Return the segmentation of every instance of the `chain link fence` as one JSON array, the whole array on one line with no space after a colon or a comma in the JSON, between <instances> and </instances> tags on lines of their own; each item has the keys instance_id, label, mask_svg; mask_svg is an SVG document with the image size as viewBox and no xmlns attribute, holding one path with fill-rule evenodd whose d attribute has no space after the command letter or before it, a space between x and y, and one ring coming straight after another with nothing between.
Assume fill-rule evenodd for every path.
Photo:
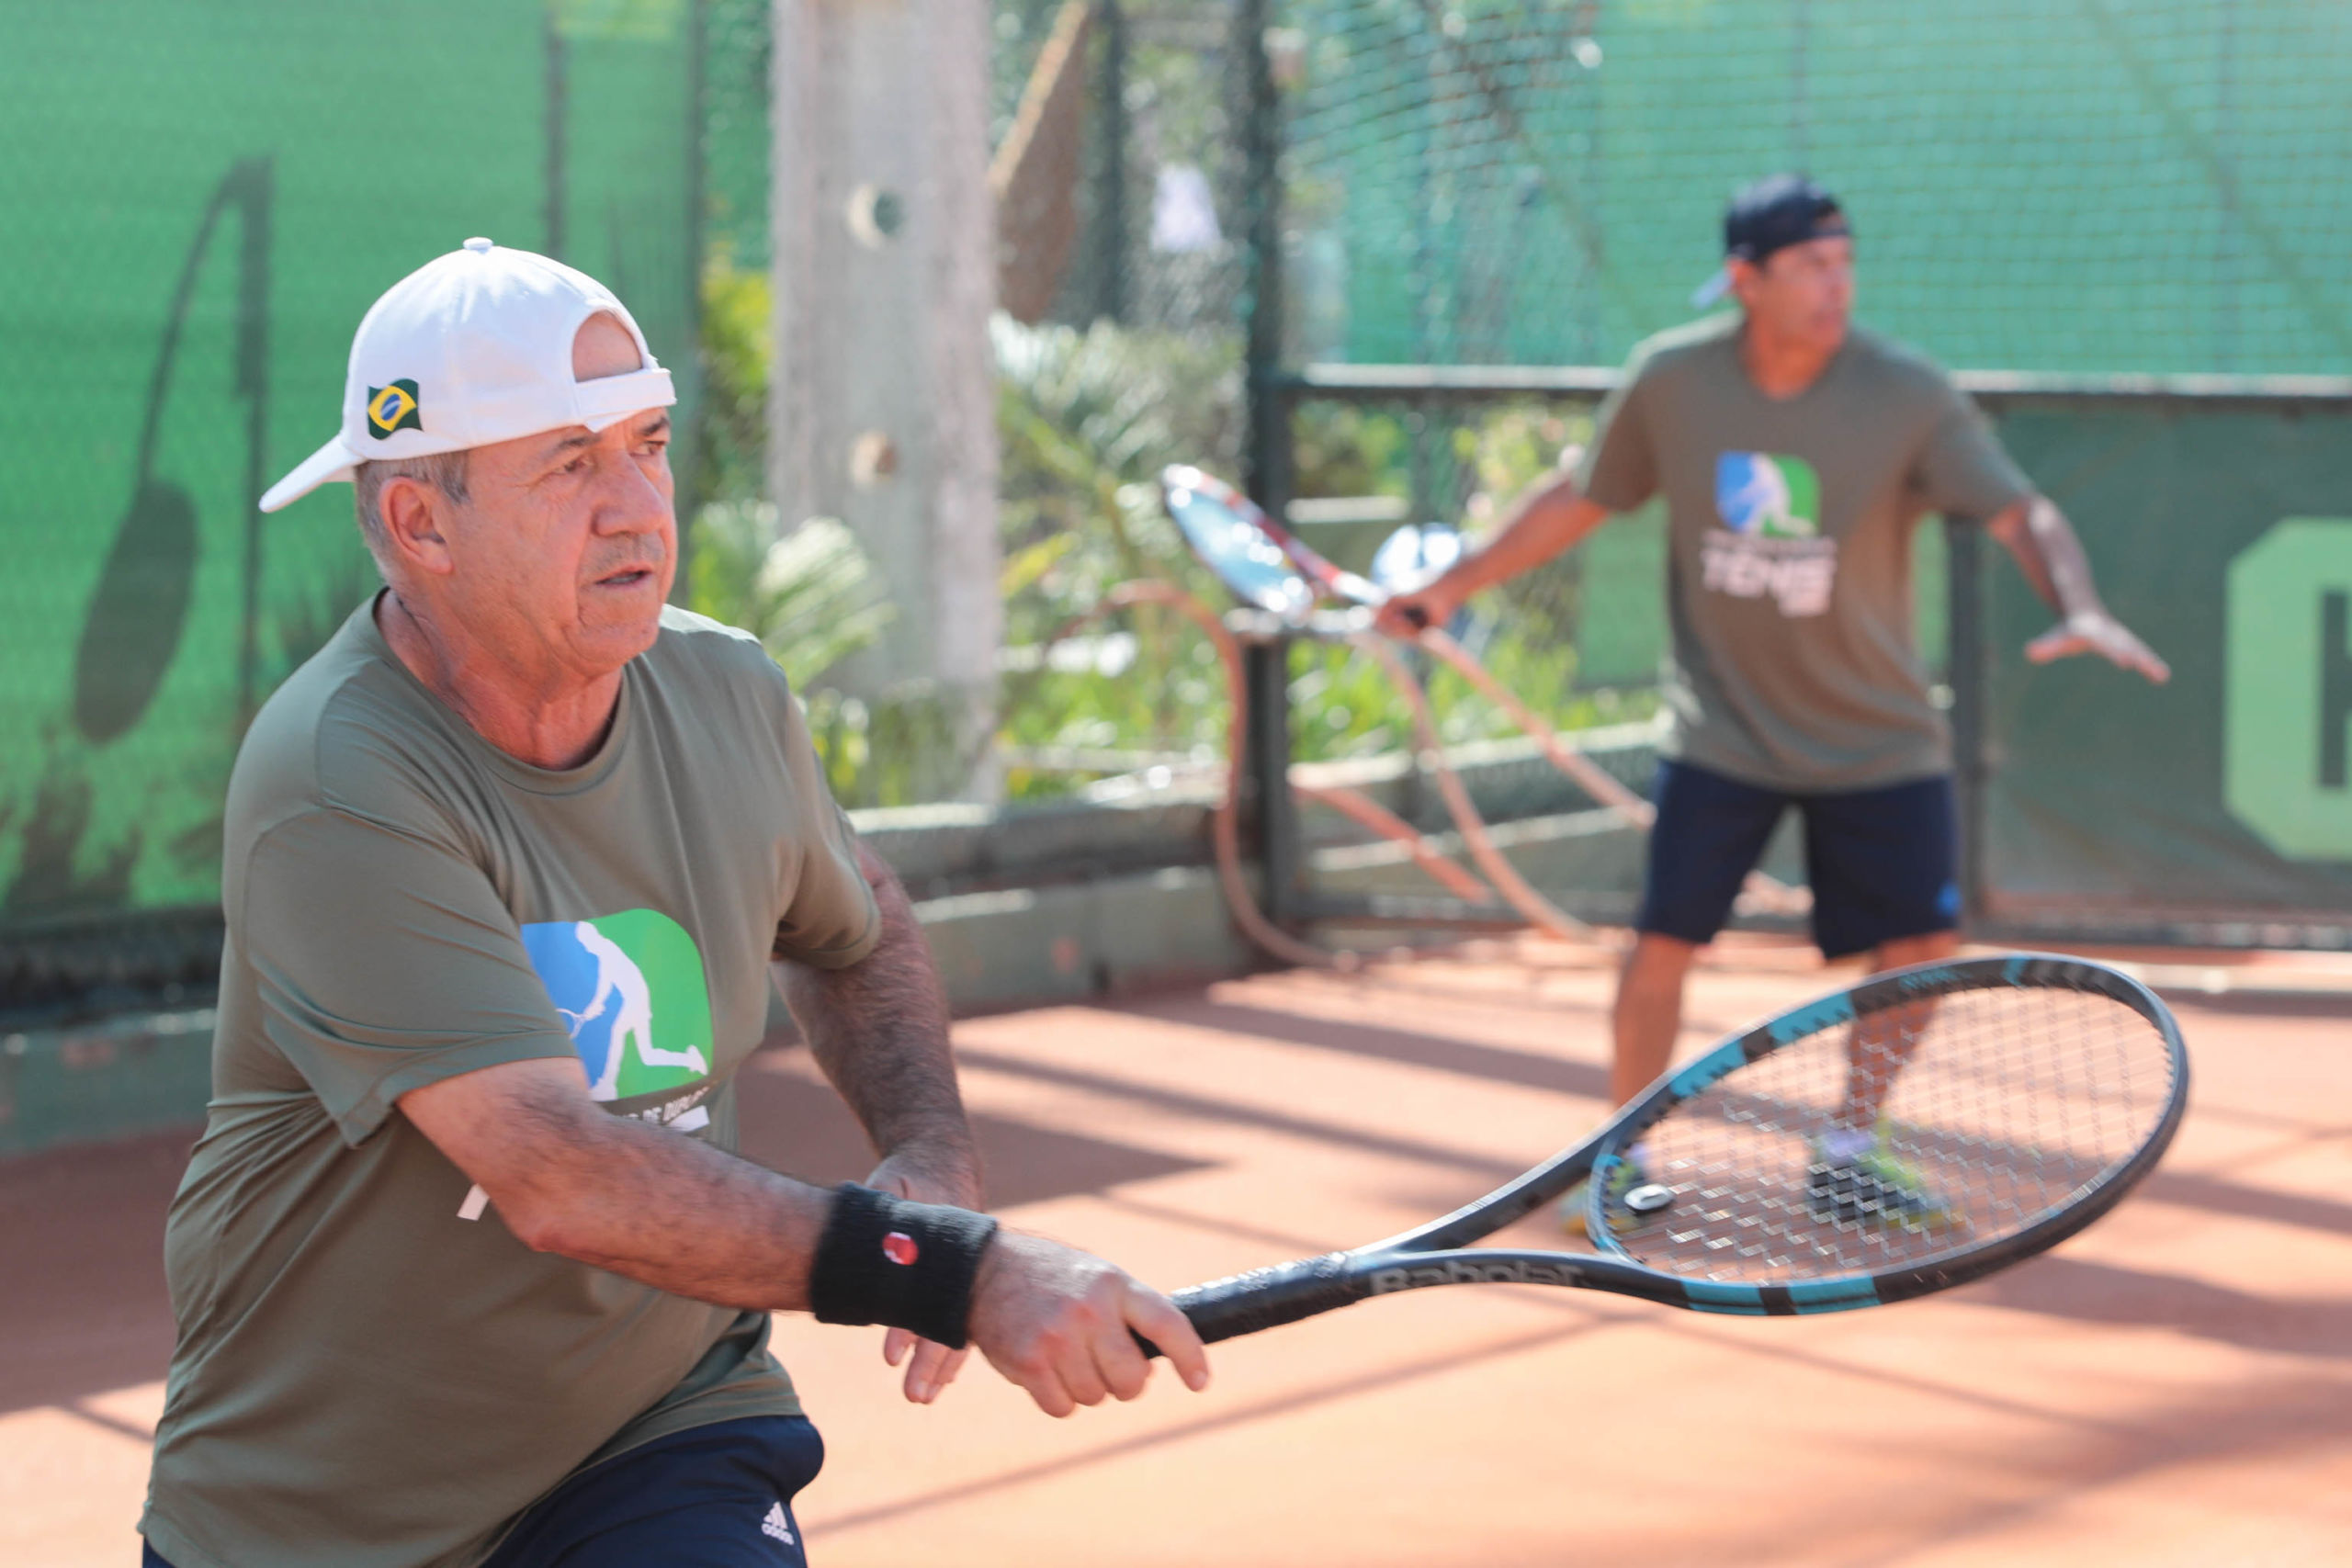
<instances>
[{"instance_id":1,"label":"chain link fence","mask_svg":"<svg viewBox=\"0 0 2352 1568\"><path fill-rule=\"evenodd\" d=\"M1690 317L1689 294L1714 265L1722 203L1740 183L1784 168L1811 173L1847 202L1858 236L1868 319L1959 367L2055 372L2341 373L2352 370L2352 310L2338 259L2352 240L2352 118L2335 70L2352 40L2352 14L2291 0L2007 0L1940 6L1867 0L1283 0L1276 48L1288 65L1286 172L1294 359L1425 364L1615 364L1638 338Z\"/></svg>"}]
</instances>

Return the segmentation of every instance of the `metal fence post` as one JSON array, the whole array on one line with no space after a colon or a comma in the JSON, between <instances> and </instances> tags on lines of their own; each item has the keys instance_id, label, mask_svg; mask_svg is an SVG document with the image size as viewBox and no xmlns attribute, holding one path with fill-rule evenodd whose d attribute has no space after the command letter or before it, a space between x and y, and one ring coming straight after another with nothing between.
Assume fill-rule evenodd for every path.
<instances>
[{"instance_id":1,"label":"metal fence post","mask_svg":"<svg viewBox=\"0 0 2352 1568\"><path fill-rule=\"evenodd\" d=\"M546 255L561 260L566 243L568 105L568 66L566 39L555 7L549 6L543 23L546 141L543 170L544 231L543 242Z\"/></svg>"},{"instance_id":2,"label":"metal fence post","mask_svg":"<svg viewBox=\"0 0 2352 1568\"><path fill-rule=\"evenodd\" d=\"M1264 41L1271 20L1271 0L1238 0L1234 15L1234 51L1242 73L1246 276L1241 308L1247 341L1244 488L1271 516L1285 516L1289 498L1291 457L1290 405L1279 384L1283 343L1279 100ZM1245 761L1255 850L1264 880L1261 897L1269 918L1278 924L1291 923L1303 912L1303 859L1288 779L1291 742L1288 689L1291 639L1277 637L1246 645L1245 678L1250 707Z\"/></svg>"},{"instance_id":3,"label":"metal fence post","mask_svg":"<svg viewBox=\"0 0 2352 1568\"><path fill-rule=\"evenodd\" d=\"M1269 919L1278 925L1291 925L1302 915L1305 897L1304 858L1296 811L1287 777L1292 739L1287 686L1293 638L1280 634L1244 644L1244 675L1249 710L1245 739L1245 770L1249 783L1248 820L1262 877L1261 905Z\"/></svg>"},{"instance_id":4,"label":"metal fence post","mask_svg":"<svg viewBox=\"0 0 2352 1568\"><path fill-rule=\"evenodd\" d=\"M709 127L708 57L709 44L708 0L690 0L687 17L686 49L687 145L684 203L688 217L685 244L688 345L681 363L688 382L680 428L673 436L673 447L686 454L684 462L677 464L674 504L677 558L672 601L684 605L691 594L694 522L713 489L711 453L704 437L708 428L705 401L709 379L705 367L704 288L710 209L708 197Z\"/></svg>"},{"instance_id":5,"label":"metal fence post","mask_svg":"<svg viewBox=\"0 0 2352 1568\"><path fill-rule=\"evenodd\" d=\"M1101 35L1100 80L1096 125L1101 139L1094 221L1098 275L1093 314L1123 325L1129 317L1127 158L1125 92L1128 48L1125 14L1118 0L1100 0L1098 14Z\"/></svg>"}]
</instances>

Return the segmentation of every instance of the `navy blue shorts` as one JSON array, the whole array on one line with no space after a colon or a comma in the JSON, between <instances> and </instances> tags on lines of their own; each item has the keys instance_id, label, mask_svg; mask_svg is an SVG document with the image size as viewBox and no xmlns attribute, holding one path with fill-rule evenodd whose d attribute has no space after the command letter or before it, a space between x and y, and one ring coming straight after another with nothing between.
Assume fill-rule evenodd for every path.
<instances>
[{"instance_id":1,"label":"navy blue shorts","mask_svg":"<svg viewBox=\"0 0 2352 1568\"><path fill-rule=\"evenodd\" d=\"M823 1442L806 1417L763 1416L716 1423L662 1438L577 1473L523 1515L483 1568L807 1568L799 1526L791 1509L792 1497L816 1476L823 1462ZM142 1559L147 1568L171 1568L151 1547Z\"/></svg>"},{"instance_id":2,"label":"navy blue shorts","mask_svg":"<svg viewBox=\"0 0 2352 1568\"><path fill-rule=\"evenodd\" d=\"M1866 952L1888 941L1954 930L1958 924L1957 826L1951 781L1945 775L1855 792L1797 795L1750 784L1671 759L1660 762L1656 789L1657 821L1651 834L1638 929L1703 945L1718 933L1748 872L1754 868L1784 811L1793 805L1802 814L1807 878L1814 894L1813 928L1815 942L1828 959Z\"/></svg>"}]
</instances>

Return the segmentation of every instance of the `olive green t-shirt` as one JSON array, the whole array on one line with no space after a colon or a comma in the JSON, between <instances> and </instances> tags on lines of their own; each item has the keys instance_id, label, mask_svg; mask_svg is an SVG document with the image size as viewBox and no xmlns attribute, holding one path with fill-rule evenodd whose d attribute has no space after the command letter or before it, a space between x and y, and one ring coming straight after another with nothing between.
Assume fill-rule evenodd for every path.
<instances>
[{"instance_id":1,"label":"olive green t-shirt","mask_svg":"<svg viewBox=\"0 0 2352 1568\"><path fill-rule=\"evenodd\" d=\"M524 1246L395 1104L420 1086L520 1058L572 1057L608 1110L733 1148L732 1074L763 1035L773 953L825 967L855 963L879 938L879 914L784 677L753 638L683 612L666 611L656 645L628 666L611 731L592 760L561 773L529 766L485 743L390 653L368 605L270 699L243 741L228 794L224 868L225 940L209 1118L170 1214L164 1259L179 1330L141 1529L175 1568L436 1568L479 1562L515 1515L585 1463L667 1433L742 1416L797 1413L791 1383L768 1352L766 1314L713 1307Z\"/></svg>"},{"instance_id":2,"label":"olive green t-shirt","mask_svg":"<svg viewBox=\"0 0 2352 1568\"><path fill-rule=\"evenodd\" d=\"M1640 345L1609 402L1579 479L1585 494L1611 511L1628 511L1663 491L1670 531L1668 591L1672 649L1663 695L1673 720L1666 753L1750 784L1793 792L1839 792L1892 784L1950 771L1949 728L1932 701L1914 626L1912 546L1918 520L1931 511L1983 521L2033 492L1965 397L1935 365L1858 328L1804 392L1776 401L1758 389L1738 356L1739 316L1730 313L1662 334Z\"/></svg>"}]
</instances>

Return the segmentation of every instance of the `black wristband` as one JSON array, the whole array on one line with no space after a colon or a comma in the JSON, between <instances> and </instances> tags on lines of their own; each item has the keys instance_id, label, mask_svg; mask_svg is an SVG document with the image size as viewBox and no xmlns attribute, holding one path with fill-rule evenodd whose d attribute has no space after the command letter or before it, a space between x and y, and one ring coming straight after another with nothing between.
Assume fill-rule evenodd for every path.
<instances>
[{"instance_id":1,"label":"black wristband","mask_svg":"<svg viewBox=\"0 0 2352 1568\"><path fill-rule=\"evenodd\" d=\"M840 1186L811 1264L808 1288L810 1309L820 1322L844 1325L882 1325L908 1329L923 1338L958 1349L965 1346L972 1291L982 1254L998 1226L995 1219L966 1209L910 1201L853 1183Z\"/></svg>"}]
</instances>

